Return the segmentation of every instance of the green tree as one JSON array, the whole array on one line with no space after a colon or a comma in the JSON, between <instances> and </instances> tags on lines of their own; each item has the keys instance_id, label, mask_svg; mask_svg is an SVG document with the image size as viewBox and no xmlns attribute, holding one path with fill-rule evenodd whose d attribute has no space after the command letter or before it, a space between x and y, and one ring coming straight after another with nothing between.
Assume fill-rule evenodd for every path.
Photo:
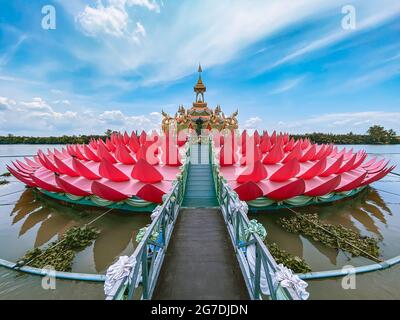
<instances>
[{"instance_id":1,"label":"green tree","mask_svg":"<svg viewBox=\"0 0 400 320\"><path fill-rule=\"evenodd\" d=\"M107 129L107 131L105 133L106 136L109 137L112 135L113 131L111 129Z\"/></svg>"},{"instance_id":2,"label":"green tree","mask_svg":"<svg viewBox=\"0 0 400 320\"><path fill-rule=\"evenodd\" d=\"M393 129L387 130L382 126L377 125L373 125L375 126L370 127L367 132L372 143L385 144L390 143L394 143L395 140L397 140L396 133Z\"/></svg>"}]
</instances>

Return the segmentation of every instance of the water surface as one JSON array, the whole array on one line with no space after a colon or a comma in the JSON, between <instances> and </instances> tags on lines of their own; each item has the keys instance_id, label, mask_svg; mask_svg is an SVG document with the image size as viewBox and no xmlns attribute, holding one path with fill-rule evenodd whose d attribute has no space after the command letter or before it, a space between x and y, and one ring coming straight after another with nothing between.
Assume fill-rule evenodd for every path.
<instances>
[{"instance_id":1,"label":"water surface","mask_svg":"<svg viewBox=\"0 0 400 320\"><path fill-rule=\"evenodd\" d=\"M0 258L14 262L19 260L27 251L37 247L44 247L58 239L68 230L74 226L82 226L104 213L107 209L84 207L73 208L43 196L31 189L28 189L14 177L9 177L10 184L0 186ZM77 254L73 262L72 271L77 272L96 274L104 274L107 268L121 255L131 255L134 251L136 244L135 238L139 230L151 222L150 215L146 213L134 213L120 212L115 210L101 218L91 225L100 231L100 235L93 244ZM23 275L4 269L0 269L0 299L7 298L27 298L50 299L67 298L88 299L103 298L102 284L64 281L57 280L58 289L49 291L41 289L41 279L35 276ZM53 148L58 146L28 145L0 145L0 156L9 155L28 155L35 154L38 148L45 150L49 147ZM16 158L0 158L0 175L6 171L6 164Z\"/></svg>"},{"instance_id":2,"label":"water surface","mask_svg":"<svg viewBox=\"0 0 400 320\"><path fill-rule=\"evenodd\" d=\"M62 205L56 201L36 196L34 192L10 177L11 184L0 186L0 257L12 261L17 261L26 251L38 246L42 247L57 239L72 226L83 225L103 213L103 209L81 208L76 209ZM372 188L354 198L328 205L312 206L297 210L301 212L317 212L322 220L334 224L340 224L352 229L361 234L376 237L379 241L381 258L386 259L400 255L400 196L392 195L384 191L400 194L400 177L390 175L381 181L373 184ZM73 266L73 272L104 273L106 269L119 255L131 255L136 247L135 238L138 230L151 222L148 214L129 214L121 212L112 212L99 220L93 225L101 231L99 238L89 247L77 254ZM328 248L321 244L302 236L284 231L276 222L279 217L291 214L284 210L259 213L251 216L263 223L268 232L268 239L275 242L286 251L304 258L314 271L338 269L346 265L360 266L373 263L365 258L353 258L343 252ZM103 299L102 284L57 280L57 290L42 290L40 278L0 268L0 299ZM357 276L357 290L344 290L341 286L342 278L309 281L309 289L312 299L400 299L400 265L391 269ZM354 150L365 149L373 156L385 157L398 166L395 171L400 172L400 146L353 146ZM39 147L46 150L47 146L29 145L0 145L0 155L17 155L34 154ZM12 159L0 157L0 174L5 171L5 165ZM12 192L16 193L5 197L1 196Z\"/></svg>"}]
</instances>

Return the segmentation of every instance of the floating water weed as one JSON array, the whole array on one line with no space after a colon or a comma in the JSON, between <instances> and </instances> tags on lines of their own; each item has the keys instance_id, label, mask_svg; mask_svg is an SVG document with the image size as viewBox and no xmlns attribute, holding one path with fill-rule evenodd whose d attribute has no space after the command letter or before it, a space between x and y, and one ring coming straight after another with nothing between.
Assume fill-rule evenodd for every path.
<instances>
[{"instance_id":1,"label":"floating water weed","mask_svg":"<svg viewBox=\"0 0 400 320\"><path fill-rule=\"evenodd\" d=\"M10 172L6 172L2 174L1 173L0 177L11 177L11 173Z\"/></svg>"},{"instance_id":2,"label":"floating water weed","mask_svg":"<svg viewBox=\"0 0 400 320\"><path fill-rule=\"evenodd\" d=\"M43 268L47 266L51 266L56 269L54 270L67 272L71 270L73 261L76 253L90 245L99 235L99 231L91 227L83 227L73 227L65 233L61 239L52 243L45 249L36 248L27 252L22 259L22 263L29 263L29 266L39 268Z\"/></svg>"},{"instance_id":3,"label":"floating water weed","mask_svg":"<svg viewBox=\"0 0 400 320\"><path fill-rule=\"evenodd\" d=\"M308 214L306 215L297 215L293 217L285 217L278 220L278 223L287 231L293 233L301 233L316 241L320 242L329 247L337 249L341 249L350 253L354 256L363 256L369 258L375 258L372 260L378 260L379 252L378 240L374 238L360 235L352 230L339 225L333 225L324 223L319 219L317 214Z\"/></svg>"},{"instance_id":4,"label":"floating water weed","mask_svg":"<svg viewBox=\"0 0 400 320\"><path fill-rule=\"evenodd\" d=\"M306 273L312 271L309 265L305 261L305 260L299 257L289 253L282 249L275 243L268 241L264 241L269 250L271 254L274 258L278 264L282 264L296 273Z\"/></svg>"}]
</instances>

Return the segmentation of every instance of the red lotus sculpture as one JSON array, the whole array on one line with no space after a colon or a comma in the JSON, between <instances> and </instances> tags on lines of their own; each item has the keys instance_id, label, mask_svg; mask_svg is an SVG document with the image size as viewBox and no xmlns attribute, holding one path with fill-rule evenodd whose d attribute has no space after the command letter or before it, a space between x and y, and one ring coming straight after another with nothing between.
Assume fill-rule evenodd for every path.
<instances>
[{"instance_id":1,"label":"red lotus sculpture","mask_svg":"<svg viewBox=\"0 0 400 320\"><path fill-rule=\"evenodd\" d=\"M262 208L273 206L279 207L283 204L295 206L306 205L315 202L329 202L354 195L370 184L382 178L395 168L383 159L368 159L365 151L355 152L325 144L319 145L311 143L308 139L295 140L287 134L279 134L275 132L270 136L266 131L261 135L256 131L251 137L245 130L239 138L229 132L226 136L217 131L212 134L213 151L219 165L219 172L238 195L241 200L248 202L250 206ZM130 135L115 133L105 140L93 140L87 145L68 145L60 150L44 152L40 150L33 159L25 158L25 162L17 160L8 169L15 177L27 185L38 189L52 197L73 202L81 201L108 206L114 203L129 203L133 206L145 206L140 201L150 204L162 203L163 196L171 190L173 182L180 172L183 150L186 139L174 139L172 135L160 137L154 131L150 136L143 132L138 137L134 132Z\"/></svg>"},{"instance_id":2,"label":"red lotus sculpture","mask_svg":"<svg viewBox=\"0 0 400 320\"><path fill-rule=\"evenodd\" d=\"M375 158L367 160L367 155L365 151L354 152L345 148L339 151L338 147L324 144L320 145L312 143L307 139L296 140L287 134L279 134L275 132L270 136L266 131L260 136L257 130L251 137L245 130L238 140L229 134L224 137L220 134L214 135L214 151L220 167L220 173L237 193L241 200L248 201L250 205L263 207L273 204L281 204L285 202L292 205L303 205L312 202L322 202L336 200L356 193L366 186L382 178L395 168L394 166L388 167L388 161Z\"/></svg>"},{"instance_id":3,"label":"red lotus sculpture","mask_svg":"<svg viewBox=\"0 0 400 320\"><path fill-rule=\"evenodd\" d=\"M139 138L134 132L130 135L114 133L105 142L100 139L91 141L86 145L68 145L60 150L44 152L40 149L36 156L31 159L27 158L23 161L16 160L8 169L15 177L27 185L39 189L49 195L67 195L72 199L90 198L94 201L104 200L110 202L121 202L133 198L143 200L150 203L162 203L162 197L171 190L173 182L180 172L181 161L180 150L183 144L176 142L171 143L172 139L160 138L156 132L149 136L143 131Z\"/></svg>"}]
</instances>

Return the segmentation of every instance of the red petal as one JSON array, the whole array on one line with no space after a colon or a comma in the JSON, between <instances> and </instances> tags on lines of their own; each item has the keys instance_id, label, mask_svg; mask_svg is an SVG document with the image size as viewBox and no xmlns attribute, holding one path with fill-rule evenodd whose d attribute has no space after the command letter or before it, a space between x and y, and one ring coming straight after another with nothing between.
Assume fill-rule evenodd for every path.
<instances>
[{"instance_id":1,"label":"red petal","mask_svg":"<svg viewBox=\"0 0 400 320\"><path fill-rule=\"evenodd\" d=\"M152 202L153 203L157 203L161 204L163 201L164 192L158 188L150 184L147 184L141 188L137 193L136 195L140 198L146 201Z\"/></svg>"},{"instance_id":2,"label":"red petal","mask_svg":"<svg viewBox=\"0 0 400 320\"><path fill-rule=\"evenodd\" d=\"M129 198L129 196L122 193L116 190L97 181L94 181L92 184L91 189L93 193L101 198L111 201L118 202L125 200Z\"/></svg>"},{"instance_id":3,"label":"red petal","mask_svg":"<svg viewBox=\"0 0 400 320\"><path fill-rule=\"evenodd\" d=\"M299 173L300 169L300 165L297 159L293 159L285 164L280 168L276 171L274 173L269 179L272 181L278 181L280 182L288 180L294 177Z\"/></svg>"},{"instance_id":4,"label":"red petal","mask_svg":"<svg viewBox=\"0 0 400 320\"><path fill-rule=\"evenodd\" d=\"M130 178L117 168L110 162L104 158L100 164L99 169L99 174L103 177L112 181L119 182L123 182L128 181L131 179Z\"/></svg>"},{"instance_id":5,"label":"red petal","mask_svg":"<svg viewBox=\"0 0 400 320\"><path fill-rule=\"evenodd\" d=\"M235 189L235 191L238 195L241 201L251 201L263 196L263 192L261 188L255 183L250 181L239 186Z\"/></svg>"},{"instance_id":6,"label":"red petal","mask_svg":"<svg viewBox=\"0 0 400 320\"><path fill-rule=\"evenodd\" d=\"M145 160L146 159L140 159L134 167L132 171L131 175L133 178L145 183L154 183L161 182L164 178L162 174Z\"/></svg>"}]
</instances>

